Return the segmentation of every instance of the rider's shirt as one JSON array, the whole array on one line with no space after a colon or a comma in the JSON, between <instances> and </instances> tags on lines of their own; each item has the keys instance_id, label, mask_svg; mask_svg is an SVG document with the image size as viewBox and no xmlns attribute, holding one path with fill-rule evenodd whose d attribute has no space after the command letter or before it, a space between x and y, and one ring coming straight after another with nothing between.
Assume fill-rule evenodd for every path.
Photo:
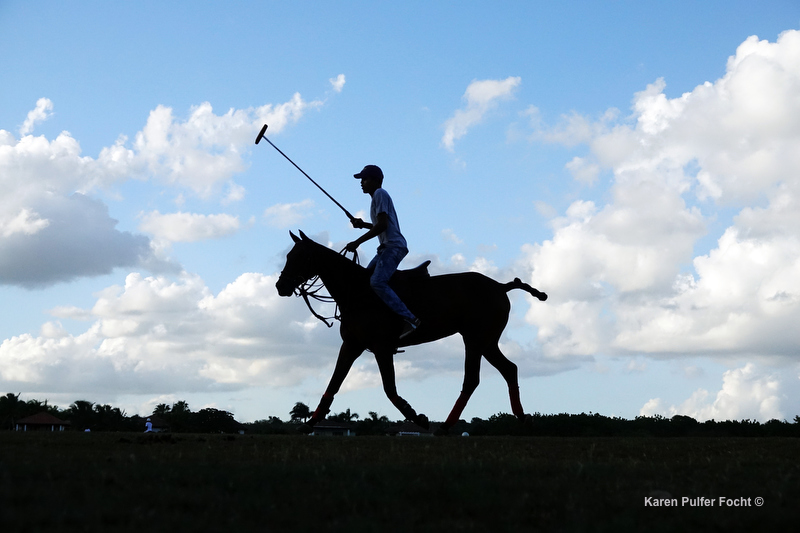
<instances>
[{"instance_id":1,"label":"rider's shirt","mask_svg":"<svg viewBox=\"0 0 800 533\"><path fill-rule=\"evenodd\" d=\"M377 223L378 214L383 213L387 213L387 227L385 231L378 236L380 247L407 248L407 243L401 232L396 212L390 195L382 188L378 188L373 192L370 210L370 217L373 224Z\"/></svg>"}]
</instances>

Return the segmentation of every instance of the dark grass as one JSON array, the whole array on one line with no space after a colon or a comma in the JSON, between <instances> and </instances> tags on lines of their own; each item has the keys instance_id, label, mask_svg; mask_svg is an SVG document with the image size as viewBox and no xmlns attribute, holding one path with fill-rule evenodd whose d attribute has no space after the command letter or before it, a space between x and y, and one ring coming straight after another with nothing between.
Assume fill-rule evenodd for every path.
<instances>
[{"instance_id":1,"label":"dark grass","mask_svg":"<svg viewBox=\"0 0 800 533\"><path fill-rule=\"evenodd\" d=\"M637 531L757 531L795 528L800 498L800 440L781 438L633 438L451 437L445 438L341 437L101 433L24 434L0 431L0 528L4 531L429 531ZM646 495L681 497L764 497L763 507L727 508L645 508Z\"/></svg>"}]
</instances>

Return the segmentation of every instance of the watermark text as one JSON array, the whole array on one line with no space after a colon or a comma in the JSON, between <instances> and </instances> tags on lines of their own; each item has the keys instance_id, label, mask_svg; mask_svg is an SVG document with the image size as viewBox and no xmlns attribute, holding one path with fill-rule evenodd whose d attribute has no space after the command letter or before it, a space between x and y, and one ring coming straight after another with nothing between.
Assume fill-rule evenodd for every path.
<instances>
[{"instance_id":1,"label":"watermark text","mask_svg":"<svg viewBox=\"0 0 800 533\"><path fill-rule=\"evenodd\" d=\"M733 497L721 496L712 498L710 497L694 497L668 498L649 496L645 496L644 501L644 507L760 507L764 505L764 501L762 497Z\"/></svg>"}]
</instances>

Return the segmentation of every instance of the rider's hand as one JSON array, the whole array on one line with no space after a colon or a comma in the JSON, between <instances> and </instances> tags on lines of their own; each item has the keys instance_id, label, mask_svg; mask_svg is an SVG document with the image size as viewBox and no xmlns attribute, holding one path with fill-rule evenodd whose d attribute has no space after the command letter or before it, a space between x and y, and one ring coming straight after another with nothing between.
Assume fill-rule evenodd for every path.
<instances>
[{"instance_id":1,"label":"rider's hand","mask_svg":"<svg viewBox=\"0 0 800 533\"><path fill-rule=\"evenodd\" d=\"M359 244L355 241L349 243L345 246L345 250L352 253L356 252L359 246Z\"/></svg>"},{"instance_id":2,"label":"rider's hand","mask_svg":"<svg viewBox=\"0 0 800 533\"><path fill-rule=\"evenodd\" d=\"M364 221L362 219L358 218L352 218L351 221L352 226L357 229L368 229L368 227Z\"/></svg>"}]
</instances>

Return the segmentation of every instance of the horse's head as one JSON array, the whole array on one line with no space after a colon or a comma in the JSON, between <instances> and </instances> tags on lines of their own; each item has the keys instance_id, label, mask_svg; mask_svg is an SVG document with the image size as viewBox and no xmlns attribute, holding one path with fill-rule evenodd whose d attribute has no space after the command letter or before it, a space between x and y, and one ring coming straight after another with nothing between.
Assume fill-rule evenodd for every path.
<instances>
[{"instance_id":1,"label":"horse's head","mask_svg":"<svg viewBox=\"0 0 800 533\"><path fill-rule=\"evenodd\" d=\"M276 287L280 296L291 296L300 285L317 274L313 258L313 241L310 239L301 231L299 237L290 232L290 234L295 244L288 254L285 266L276 284Z\"/></svg>"}]
</instances>

